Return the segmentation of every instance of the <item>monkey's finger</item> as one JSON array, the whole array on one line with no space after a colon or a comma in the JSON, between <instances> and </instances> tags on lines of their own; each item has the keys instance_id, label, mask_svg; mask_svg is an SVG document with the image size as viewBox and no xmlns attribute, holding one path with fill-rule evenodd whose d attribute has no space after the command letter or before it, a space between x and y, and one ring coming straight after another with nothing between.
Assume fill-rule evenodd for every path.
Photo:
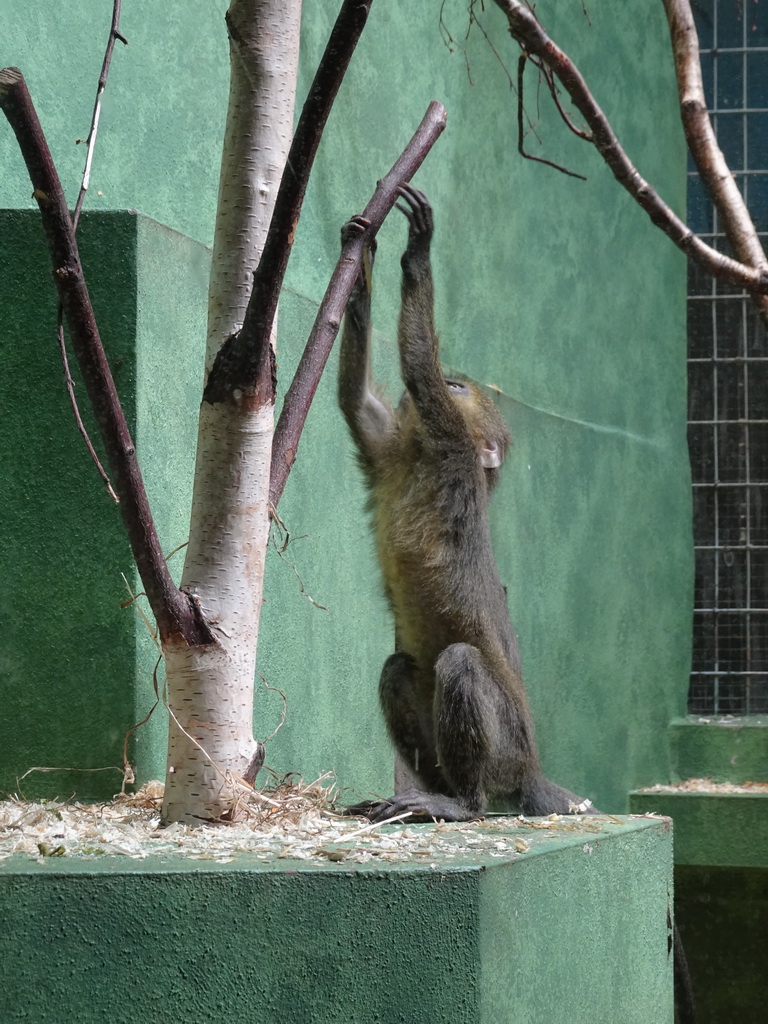
<instances>
[{"instance_id":1,"label":"monkey's finger","mask_svg":"<svg viewBox=\"0 0 768 1024\"><path fill-rule=\"evenodd\" d=\"M431 237L433 230L433 219L431 206L425 194L411 186L399 186L398 191L408 204L408 208L396 204L401 211L407 216L412 230L426 237Z\"/></svg>"},{"instance_id":2,"label":"monkey's finger","mask_svg":"<svg viewBox=\"0 0 768 1024\"><path fill-rule=\"evenodd\" d=\"M343 245L355 237L363 233L370 225L370 221L362 216L355 216L345 223L341 229L341 240Z\"/></svg>"}]
</instances>

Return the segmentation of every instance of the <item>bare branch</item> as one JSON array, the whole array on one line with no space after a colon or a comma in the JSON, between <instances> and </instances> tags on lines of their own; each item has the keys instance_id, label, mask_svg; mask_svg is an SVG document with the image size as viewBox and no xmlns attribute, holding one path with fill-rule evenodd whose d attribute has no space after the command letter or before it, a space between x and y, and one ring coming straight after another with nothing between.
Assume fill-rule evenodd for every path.
<instances>
[{"instance_id":1,"label":"bare branch","mask_svg":"<svg viewBox=\"0 0 768 1024\"><path fill-rule=\"evenodd\" d=\"M718 144L707 110L701 71L699 43L692 12L688 0L663 0L669 24L680 99L681 117L689 149L711 198L720 214L727 237L738 260L751 267L768 273L768 261L743 198ZM768 295L753 294L752 298L764 322L768 325Z\"/></svg>"},{"instance_id":2,"label":"bare branch","mask_svg":"<svg viewBox=\"0 0 768 1024\"><path fill-rule=\"evenodd\" d=\"M638 172L621 146L608 120L589 90L583 77L576 66L545 32L529 8L517 0L493 0L507 17L511 33L525 51L538 57L561 82L590 128L595 146L619 182L646 212L653 223L669 236L675 245L710 274L757 293L768 294L768 271L740 263L716 251L697 237Z\"/></svg>"},{"instance_id":3,"label":"bare branch","mask_svg":"<svg viewBox=\"0 0 768 1024\"><path fill-rule=\"evenodd\" d=\"M524 158L547 165L566 175L583 181L587 180L584 176L570 170L550 160L527 153L524 148L524 72L526 63L531 58L524 52L520 57L518 63L517 113L518 131L518 151ZM554 84L549 75L547 69L539 68L564 120L570 127L570 121L565 115L558 101Z\"/></svg>"},{"instance_id":4,"label":"bare branch","mask_svg":"<svg viewBox=\"0 0 768 1024\"><path fill-rule=\"evenodd\" d=\"M114 490L107 474L103 467L91 440L81 416L75 393L75 383L71 375L63 328L63 309L59 303L58 312L58 319L57 336L64 375L65 385L75 420L77 428L83 440L109 495L115 503L119 503L119 499Z\"/></svg>"},{"instance_id":5,"label":"bare branch","mask_svg":"<svg viewBox=\"0 0 768 1024\"><path fill-rule=\"evenodd\" d=\"M226 340L219 351L208 378L203 398L210 403L229 400L235 390L256 395L257 401L275 403L274 355L270 343L270 335L310 173L328 116L368 17L373 0L344 0L300 116L276 199L274 212L260 261L255 273L253 288L241 330Z\"/></svg>"},{"instance_id":6,"label":"bare branch","mask_svg":"<svg viewBox=\"0 0 768 1024\"><path fill-rule=\"evenodd\" d=\"M379 184L361 216L369 223L365 230L346 243L330 280L294 378L286 394L273 442L270 501L276 507L282 494L289 473L295 459L300 436L321 375L335 340L350 293L360 270L363 254L397 200L399 186L411 179L426 157L445 127L447 114L443 105L433 100L416 132L397 161Z\"/></svg>"},{"instance_id":7,"label":"bare branch","mask_svg":"<svg viewBox=\"0 0 768 1024\"><path fill-rule=\"evenodd\" d=\"M571 132L583 140L589 142L593 142L591 135L578 127L571 119L560 102L559 91L553 77L552 73L539 59L528 55L528 58L531 62L540 72L544 78L553 100L557 107L562 120Z\"/></svg>"},{"instance_id":8,"label":"bare branch","mask_svg":"<svg viewBox=\"0 0 768 1024\"><path fill-rule=\"evenodd\" d=\"M89 134L85 142L87 149L86 161L80 190L73 215L74 230L77 230L81 211L89 185L93 156L100 118L102 98L107 82L115 42L119 39L126 46L128 40L119 32L119 26L122 0L113 0L112 22L99 78Z\"/></svg>"},{"instance_id":9,"label":"bare branch","mask_svg":"<svg viewBox=\"0 0 768 1024\"><path fill-rule=\"evenodd\" d=\"M105 89L115 42L118 38L127 46L127 40L119 33L119 23L122 0L114 0L111 28L99 78L89 134L86 140L87 153L81 186L73 216L73 231L76 233L80 215L89 184L93 155L101 111L101 97ZM63 309L59 302L57 313L57 336L64 374L65 383L76 424L94 464L105 485L110 496L116 502L120 502L96 452L81 416L75 392L75 384L70 371L63 326Z\"/></svg>"},{"instance_id":10,"label":"bare branch","mask_svg":"<svg viewBox=\"0 0 768 1024\"><path fill-rule=\"evenodd\" d=\"M163 640L182 636L190 644L213 643L213 638L190 599L176 588L167 568L157 536L142 479L134 445L117 393L95 320L83 274L71 220L62 188L45 138L21 72L16 67L0 70L0 105L15 134L33 185L33 195L39 206L53 265L53 277L66 317L72 342L108 456L120 501L121 514L145 589Z\"/></svg>"}]
</instances>

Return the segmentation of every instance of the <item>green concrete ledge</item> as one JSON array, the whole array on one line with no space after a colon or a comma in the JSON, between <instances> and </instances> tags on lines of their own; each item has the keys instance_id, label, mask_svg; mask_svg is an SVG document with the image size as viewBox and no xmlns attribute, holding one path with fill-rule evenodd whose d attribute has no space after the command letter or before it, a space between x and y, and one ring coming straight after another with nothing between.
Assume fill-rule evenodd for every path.
<instances>
[{"instance_id":1,"label":"green concrete ledge","mask_svg":"<svg viewBox=\"0 0 768 1024\"><path fill-rule=\"evenodd\" d=\"M670 761L673 780L704 777L712 778L716 782L730 782L739 784L748 781L764 781L768 779L768 718L755 716L731 717L721 718L690 717L673 720L669 728Z\"/></svg>"},{"instance_id":2,"label":"green concrete ledge","mask_svg":"<svg viewBox=\"0 0 768 1024\"><path fill-rule=\"evenodd\" d=\"M734 793L672 792L640 790L630 793L630 810L636 813L656 813L673 818L675 835L675 865L687 865L768 868L768 793Z\"/></svg>"},{"instance_id":3,"label":"green concrete ledge","mask_svg":"<svg viewBox=\"0 0 768 1024\"><path fill-rule=\"evenodd\" d=\"M300 1024L400 1022L411 1024L532 1022L536 1024L672 1024L672 965L668 953L667 913L672 881L672 833L666 819L602 819L566 828L525 831L529 852L514 852L514 843L487 843L491 824L477 827L478 836L487 835L484 853L428 856L397 863L281 859L266 863L241 853L231 863L167 858L49 858L40 862L15 856L0 863L0 956L5 980L0 990L0 1018L4 1024L30 1020L37 1024L205 1024ZM496 828L495 840L517 833ZM427 847L431 825L421 827Z\"/></svg>"}]
</instances>

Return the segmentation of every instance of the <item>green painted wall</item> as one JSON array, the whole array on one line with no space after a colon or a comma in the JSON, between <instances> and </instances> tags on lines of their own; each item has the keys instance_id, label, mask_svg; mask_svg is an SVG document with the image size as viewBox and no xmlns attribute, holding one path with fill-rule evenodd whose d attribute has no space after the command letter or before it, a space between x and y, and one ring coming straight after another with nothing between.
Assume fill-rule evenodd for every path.
<instances>
[{"instance_id":1,"label":"green painted wall","mask_svg":"<svg viewBox=\"0 0 768 1024\"><path fill-rule=\"evenodd\" d=\"M285 859L266 864L242 852L229 863L166 857L31 860L17 856L0 863L0 953L6 981L0 989L0 1018L5 1022L101 1024L251 1024L255 1019L268 1024L397 1024L596 1024L672 1024L672 964L668 954L667 912L672 870L672 838L669 822L657 819L584 826L567 835L528 834L530 853L436 855L406 863L322 863Z\"/></svg>"},{"instance_id":2,"label":"green painted wall","mask_svg":"<svg viewBox=\"0 0 768 1024\"><path fill-rule=\"evenodd\" d=\"M280 314L280 373L283 387L289 379L337 253L339 225L361 207L433 99L449 108L448 127L417 179L436 206L435 276L445 362L502 390L501 404L516 442L494 507L494 533L548 774L615 811L633 787L668 778L665 726L685 709L692 577L685 421L684 261L618 187L593 152L546 114L538 128L545 154L588 176L586 184L526 161L516 154L514 98L502 69L475 28L466 44L472 84L463 55L444 46L439 28L440 3L378 3L327 128L289 271L290 292ZM330 611L317 610L302 593L292 567L271 556L259 671L287 693L289 716L269 748L268 764L310 776L334 769L342 787L389 789L391 759L375 705L377 673L392 644L363 511L364 494L334 403L334 360L322 385L280 510L295 541L287 550L308 593ZM9 449L20 492L14 514L40 533L39 561L29 540L23 571L10 571L14 595L31 589L40 611L46 610L46 547L67 547L59 588L87 606L80 618L91 623L73 679L62 692L54 665L60 640L73 632L59 594L53 625L26 612L21 633L35 635L22 693L55 707L34 763L120 764L120 745L100 709L106 655L130 667L124 686L133 689L133 671L141 671L137 698L123 696L123 719L147 706L147 654L138 659L92 606L100 587L120 598L118 568L125 565L114 513L104 501L70 425L56 363L42 318L29 360L17 352L17 377L4 381L14 395L31 389L42 393L59 418L42 435L38 410L14 410ZM210 243L228 62L219 2L158 7L147 0L126 5L123 27L131 46L115 53L89 209L134 208L199 242ZM655 0L589 4L590 26L580 3L538 6L550 31L571 48L636 163L678 209L684 208L684 156L663 14ZM170 386L182 404L198 385L204 256L179 237L138 222L140 256L132 276L138 297L136 374L140 440L151 491L167 502L167 550L182 534L188 448L180 455L172 495L164 469L169 449L162 447ZM1 59L25 71L59 164L73 196L83 157L73 141L86 133L101 45L102 6L85 2L63 16L60 4L5 0ZM375 319L378 369L397 392L393 339L404 223L397 213L380 233ZM23 496L33 478L18 449L37 448L36 479L47 479L45 436L61 438L71 462L82 469L76 487L49 489L56 522ZM336 0L306 5L300 85L305 91L337 7ZM0 150L0 206L29 207L29 186L13 143ZM24 290L11 288L10 324L51 300L37 268ZM259 692L256 733L267 736L280 719L280 697ZM162 741L157 730L140 739L143 775L160 772ZM69 541L70 530L80 527L98 538L114 565ZM507 56L516 58L495 8L483 15L483 25ZM465 43L465 4L449 3L444 16L454 37ZM165 385L153 392L162 344L175 353ZM97 506L98 522L82 528L81 502ZM32 254L19 258L19 276L32 275ZM189 430L189 411L178 412L178 431ZM13 779L31 764L3 765ZM184 308L183 328L169 327Z\"/></svg>"},{"instance_id":3,"label":"green painted wall","mask_svg":"<svg viewBox=\"0 0 768 1024\"><path fill-rule=\"evenodd\" d=\"M0 615L3 620L0 734L0 791L16 791L18 778L31 767L78 769L32 774L20 784L26 795L105 797L120 788L123 736L151 707L155 648L136 610L120 607L129 597L122 573L136 594L140 589L116 508L104 491L76 430L62 378L54 330L56 309L39 215L33 211L0 211L0 259L7 270L0 280L0 335L5 372L0 379L0 401L3 411L0 465L5 492L5 511L0 524ZM203 246L134 213L84 213L79 242L94 306L130 424L141 450L146 482L163 548L167 553L186 539L194 450L195 410L199 400L202 351L208 252ZM160 764L165 741L161 714L136 734L139 761ZM70 356L82 413L91 437L99 443L74 358ZM178 352L189 355L179 368Z\"/></svg>"}]
</instances>

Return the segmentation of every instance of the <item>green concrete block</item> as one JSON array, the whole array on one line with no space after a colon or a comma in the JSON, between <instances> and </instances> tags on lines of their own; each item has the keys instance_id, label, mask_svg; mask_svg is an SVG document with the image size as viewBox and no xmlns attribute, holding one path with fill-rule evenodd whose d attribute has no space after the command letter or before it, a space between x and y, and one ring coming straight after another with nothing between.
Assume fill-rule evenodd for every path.
<instances>
[{"instance_id":1,"label":"green concrete block","mask_svg":"<svg viewBox=\"0 0 768 1024\"><path fill-rule=\"evenodd\" d=\"M39 214L35 211L0 210L0 258L6 270L0 279L0 337L4 371L0 380L0 469L4 491L0 547L0 617L4 623L0 667L3 714L0 718L0 792L22 791L27 797L106 799L120 788L123 736L151 707L155 648L134 607L121 607L128 597L122 573L136 592L141 591L117 507L107 496L76 427L65 389L55 333L56 299ZM167 553L186 539L204 339L208 251L202 246L133 212L84 213L79 233L81 255L103 341L137 446L161 542ZM161 714L141 732L131 756L162 764L163 724ZM74 357L69 355L81 413L102 461L106 462ZM58 770L38 772L16 781L32 767Z\"/></svg>"},{"instance_id":2,"label":"green concrete block","mask_svg":"<svg viewBox=\"0 0 768 1024\"><path fill-rule=\"evenodd\" d=\"M667 912L672 882L672 835L669 821L644 819L524 833L531 852L429 857L401 864L282 860L264 864L243 853L227 864L166 858L34 861L14 857L0 864L0 954L6 982L0 994L0 1018L4 1023L77 1024L253 1024L351 1024L440 1024L524 1024L669 1024L672 1020L672 965L668 950Z\"/></svg>"},{"instance_id":3,"label":"green concrete block","mask_svg":"<svg viewBox=\"0 0 768 1024\"><path fill-rule=\"evenodd\" d=\"M765 781L768 777L768 718L754 716L705 719L698 718L683 718L672 721L669 728L670 762L673 779L679 780L691 778L710 777L716 782L730 782L739 784L748 781Z\"/></svg>"},{"instance_id":4,"label":"green concrete block","mask_svg":"<svg viewBox=\"0 0 768 1024\"><path fill-rule=\"evenodd\" d=\"M714 794L687 792L679 793L636 791L630 794L630 809L636 813L658 813L673 818L675 825L675 864L680 865L754 867L768 868L768 793L746 793Z\"/></svg>"}]
</instances>

